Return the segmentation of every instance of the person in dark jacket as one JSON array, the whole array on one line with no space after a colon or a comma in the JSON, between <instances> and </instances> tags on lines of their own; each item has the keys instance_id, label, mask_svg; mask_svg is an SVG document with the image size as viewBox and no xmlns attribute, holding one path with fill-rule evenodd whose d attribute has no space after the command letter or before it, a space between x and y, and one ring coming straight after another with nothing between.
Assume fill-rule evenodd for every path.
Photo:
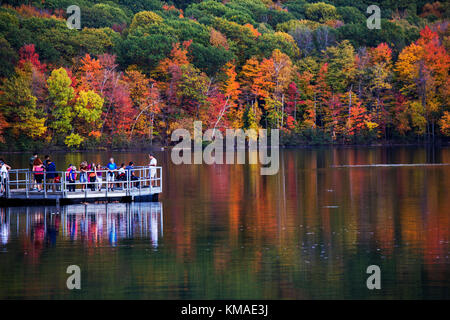
<instances>
[{"instance_id":1,"label":"person in dark jacket","mask_svg":"<svg viewBox=\"0 0 450 320\"><path fill-rule=\"evenodd\" d=\"M47 183L51 188L53 191L54 193L56 190L55 179L57 175L56 169L56 165L55 164L51 159L49 155L46 155L45 158L45 167Z\"/></svg>"},{"instance_id":2,"label":"person in dark jacket","mask_svg":"<svg viewBox=\"0 0 450 320\"><path fill-rule=\"evenodd\" d=\"M127 174L130 178L130 179L133 183L132 182L132 186L135 185L133 186L139 187L139 178L135 175L134 168L134 163L131 161L127 167L125 168L127 172ZM136 181L138 182L133 182Z\"/></svg>"}]
</instances>

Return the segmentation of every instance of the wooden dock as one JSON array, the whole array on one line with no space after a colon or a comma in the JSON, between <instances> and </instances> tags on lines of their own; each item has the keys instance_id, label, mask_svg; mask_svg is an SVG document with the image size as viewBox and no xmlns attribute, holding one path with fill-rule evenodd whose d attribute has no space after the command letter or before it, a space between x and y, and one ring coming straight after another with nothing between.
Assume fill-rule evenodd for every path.
<instances>
[{"instance_id":1,"label":"wooden dock","mask_svg":"<svg viewBox=\"0 0 450 320\"><path fill-rule=\"evenodd\" d=\"M61 204L104 201L108 202L113 201L127 202L134 201L158 201L158 194L162 192L162 167L136 167L131 170L127 171L119 178L118 172L114 174L114 182L107 181L107 176L111 174L107 170L97 171L101 176L101 182L97 178L95 182L79 182L80 172L77 172L77 180L74 182L69 180L66 172L55 172L60 178L59 182L51 182L46 175L50 174L45 172L42 184L42 190L38 192L36 182L34 178L34 173L27 169L19 169L11 170L5 185L6 191L1 195L0 202L0 206L17 206L37 204Z\"/></svg>"}]
</instances>

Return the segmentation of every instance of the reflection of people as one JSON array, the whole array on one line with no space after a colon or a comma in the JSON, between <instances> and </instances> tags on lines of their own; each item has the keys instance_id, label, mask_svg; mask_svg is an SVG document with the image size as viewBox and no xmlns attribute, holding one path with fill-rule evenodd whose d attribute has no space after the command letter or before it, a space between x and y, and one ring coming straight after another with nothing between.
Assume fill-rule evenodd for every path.
<instances>
[{"instance_id":1,"label":"reflection of people","mask_svg":"<svg viewBox=\"0 0 450 320\"><path fill-rule=\"evenodd\" d=\"M47 223L47 236L49 243L53 246L56 244L57 236L59 232L60 219L60 215L54 215L51 220L50 223Z\"/></svg>"},{"instance_id":2,"label":"reflection of people","mask_svg":"<svg viewBox=\"0 0 450 320\"><path fill-rule=\"evenodd\" d=\"M114 219L111 223L111 225L109 233L109 240L111 245L114 246L115 246L117 241L117 237L116 230L115 222Z\"/></svg>"},{"instance_id":3,"label":"reflection of people","mask_svg":"<svg viewBox=\"0 0 450 320\"><path fill-rule=\"evenodd\" d=\"M154 181L156 174L157 169L153 167L156 167L157 165L157 161L155 157L151 154L149 154L149 158L150 162L149 164L150 168L150 175L151 185L154 186Z\"/></svg>"},{"instance_id":4,"label":"reflection of people","mask_svg":"<svg viewBox=\"0 0 450 320\"><path fill-rule=\"evenodd\" d=\"M159 247L158 246L158 214L152 212L150 218L150 226L151 238L152 246L155 248Z\"/></svg>"},{"instance_id":5,"label":"reflection of people","mask_svg":"<svg viewBox=\"0 0 450 320\"><path fill-rule=\"evenodd\" d=\"M72 240L76 240L78 231L77 223L76 219L76 215L69 215L68 218L69 229L70 239Z\"/></svg>"},{"instance_id":6,"label":"reflection of people","mask_svg":"<svg viewBox=\"0 0 450 320\"><path fill-rule=\"evenodd\" d=\"M0 236L2 244L4 245L8 243L9 233L9 226L5 220L5 223L0 223Z\"/></svg>"}]
</instances>

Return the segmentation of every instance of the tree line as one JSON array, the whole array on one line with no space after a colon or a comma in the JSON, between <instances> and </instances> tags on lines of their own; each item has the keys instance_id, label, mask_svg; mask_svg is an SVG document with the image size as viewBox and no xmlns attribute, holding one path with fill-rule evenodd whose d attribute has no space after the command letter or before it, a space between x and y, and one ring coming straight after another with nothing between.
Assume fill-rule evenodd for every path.
<instances>
[{"instance_id":1,"label":"tree line","mask_svg":"<svg viewBox=\"0 0 450 320\"><path fill-rule=\"evenodd\" d=\"M56 146L72 148L127 147L153 143L170 144L170 133L177 128L193 129L193 121L201 120L205 129L248 128L281 129L281 143L288 145L313 144L391 142L429 142L443 140L450 135L449 83L448 76L450 63L449 48L448 4L419 1L381 1L381 30L369 30L366 25L366 1L331 1L310 3L302 0L273 2L264 0L194 1L163 2L154 0L79 1L49 0L24 2L8 1L0 8L0 144L4 150L20 150L38 146ZM65 8L73 4L80 5L82 30L72 30L67 27Z\"/></svg>"}]
</instances>

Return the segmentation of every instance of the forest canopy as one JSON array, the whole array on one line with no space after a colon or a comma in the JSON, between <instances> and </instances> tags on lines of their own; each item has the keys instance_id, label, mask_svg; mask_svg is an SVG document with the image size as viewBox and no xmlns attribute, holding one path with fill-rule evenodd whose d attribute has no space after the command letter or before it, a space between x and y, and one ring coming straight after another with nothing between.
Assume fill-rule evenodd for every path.
<instances>
[{"instance_id":1,"label":"forest canopy","mask_svg":"<svg viewBox=\"0 0 450 320\"><path fill-rule=\"evenodd\" d=\"M141 146L156 142L168 146L172 131L178 128L192 130L194 121L202 121L204 128L280 129L283 145L391 142L425 142L446 141L450 135L449 78L450 55L449 3L436 1L346 0L315 1L295 0L282 1L256 0L199 1L117 0L102 1L74 0L16 1L3 1L0 11L0 146L6 150L20 150L38 147L84 148ZM367 28L367 7L375 3L381 10L381 29ZM71 5L80 6L81 29L68 29L66 9Z\"/></svg>"}]
</instances>

